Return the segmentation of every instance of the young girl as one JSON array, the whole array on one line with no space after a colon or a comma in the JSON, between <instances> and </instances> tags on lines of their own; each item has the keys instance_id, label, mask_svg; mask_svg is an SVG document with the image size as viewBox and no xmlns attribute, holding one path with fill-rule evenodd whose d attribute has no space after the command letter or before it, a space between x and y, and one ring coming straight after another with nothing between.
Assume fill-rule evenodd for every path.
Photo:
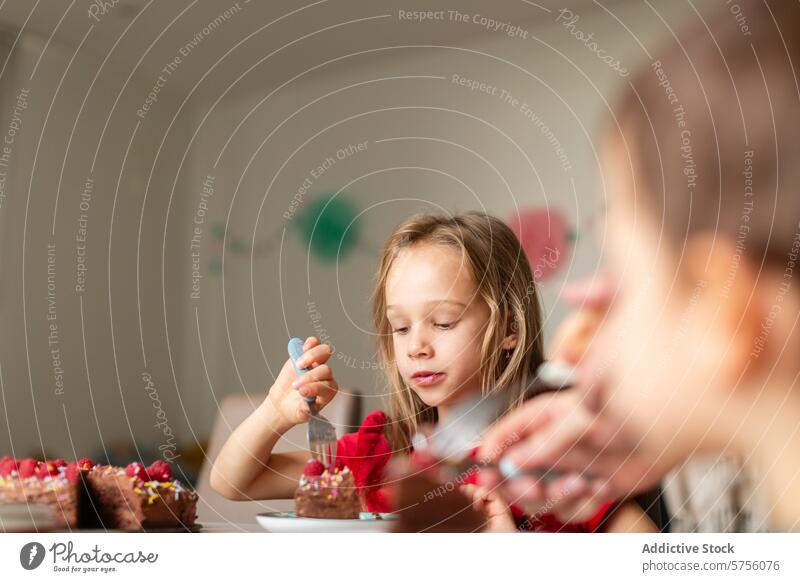
<instances>
[{"instance_id":1,"label":"young girl","mask_svg":"<svg viewBox=\"0 0 800 582\"><path fill-rule=\"evenodd\" d=\"M470 213L449 217L419 214L397 227L387 240L382 254L372 304L381 358L388 373L390 412L371 412L358 432L340 438L336 456L352 470L368 511L391 511L384 489L386 465L391 456L411 453L410 439L421 423L436 423L451 414L455 405L474 394L503 390L517 390L511 397L515 405L523 403L522 390L542 360L541 313L529 264L513 232L500 220L483 214ZM316 396L320 409L336 394L337 386L328 364L331 348L310 337L298 366L313 368L298 379L289 359L262 405L232 434L217 458L211 477L212 487L230 499L291 498L309 455L304 451L282 454L270 454L278 438L295 424L308 420L308 410L301 396ZM635 503L605 504L588 520L568 527L547 515L528 519L488 491L470 483L463 490L473 498L475 508L484 511L488 530L615 531L652 531L652 525Z\"/></svg>"},{"instance_id":2,"label":"young girl","mask_svg":"<svg viewBox=\"0 0 800 582\"><path fill-rule=\"evenodd\" d=\"M607 228L613 286L592 320L603 323L582 363L587 381L578 397L595 405L568 427L560 421L566 416L550 405L546 411L535 400L500 422L483 441L488 448L508 431L516 431L521 440L506 455L522 467L536 467L543 457L559 458L562 469L569 470L571 456L580 470L586 470L585 457L593 459L592 473L608 479L590 499L598 500L602 493L622 494L653 482L694 456L737 456L756 489L746 503L761 497L770 509L773 529L800 530L800 358L800 296L796 279L800 249L800 169L797 158L800 129L799 103L800 3L771 1L741 2L750 29L745 36L726 7L719 7L653 53L654 60L632 77L603 137L604 178L610 197ZM533 428L530 418L549 418ZM519 434L519 426L531 427L529 434Z\"/></svg>"}]
</instances>

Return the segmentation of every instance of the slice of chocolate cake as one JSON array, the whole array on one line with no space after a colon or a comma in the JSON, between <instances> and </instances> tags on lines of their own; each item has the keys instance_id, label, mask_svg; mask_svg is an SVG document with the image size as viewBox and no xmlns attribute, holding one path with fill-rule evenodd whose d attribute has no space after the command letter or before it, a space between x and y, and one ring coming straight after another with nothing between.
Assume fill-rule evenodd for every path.
<instances>
[{"instance_id":1,"label":"slice of chocolate cake","mask_svg":"<svg viewBox=\"0 0 800 582\"><path fill-rule=\"evenodd\" d=\"M186 488L177 480L173 479L171 468L163 461L157 461L146 468L138 463L131 463L125 468L113 466L95 466L83 475L91 503L102 527L130 531L170 528L190 528L195 524L197 493Z\"/></svg>"},{"instance_id":2,"label":"slice of chocolate cake","mask_svg":"<svg viewBox=\"0 0 800 582\"><path fill-rule=\"evenodd\" d=\"M191 529L196 519L197 494L172 478L171 468L164 461L157 461L146 468L138 463L132 463L125 468L107 465L96 466L88 459L70 463L60 460L40 462L34 459L17 460L6 456L0 462L0 504L31 504L51 506L53 518L47 529L116 529L130 531L170 528ZM38 520L35 529L39 529Z\"/></svg>"},{"instance_id":3,"label":"slice of chocolate cake","mask_svg":"<svg viewBox=\"0 0 800 582\"><path fill-rule=\"evenodd\" d=\"M331 467L326 468L321 462L313 459L308 462L301 477L295 493L296 516L303 517L333 519L359 519L361 505L359 494L351 471L342 463L338 461Z\"/></svg>"},{"instance_id":4,"label":"slice of chocolate cake","mask_svg":"<svg viewBox=\"0 0 800 582\"><path fill-rule=\"evenodd\" d=\"M69 464L62 460L50 460L41 462L31 458L20 460L6 456L0 459L0 504L22 504L51 506L50 519L44 525L44 529L75 529L79 524L83 497L80 485L79 473L81 464L91 466L91 462L86 459ZM42 529L40 520L36 520L35 529Z\"/></svg>"},{"instance_id":5,"label":"slice of chocolate cake","mask_svg":"<svg viewBox=\"0 0 800 582\"><path fill-rule=\"evenodd\" d=\"M472 499L461 493L458 480L464 478L466 473L454 475L441 471L443 463L426 454L415 453L410 456L398 456L392 460L388 467L391 495L397 508L404 508L397 512L398 519L394 521L392 531L407 533L427 532L436 533L454 533L483 531L486 526L486 517L474 509Z\"/></svg>"}]
</instances>

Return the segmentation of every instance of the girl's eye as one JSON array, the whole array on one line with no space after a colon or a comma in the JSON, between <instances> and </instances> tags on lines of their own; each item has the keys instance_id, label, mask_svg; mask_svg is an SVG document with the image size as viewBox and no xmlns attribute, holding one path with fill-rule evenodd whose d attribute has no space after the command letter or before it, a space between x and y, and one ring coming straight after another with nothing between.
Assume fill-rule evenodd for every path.
<instances>
[{"instance_id":1,"label":"girl's eye","mask_svg":"<svg viewBox=\"0 0 800 582\"><path fill-rule=\"evenodd\" d=\"M450 329L455 326L455 322L450 322L452 323L447 323L435 324L435 328L436 327L440 329Z\"/></svg>"},{"instance_id":2,"label":"girl's eye","mask_svg":"<svg viewBox=\"0 0 800 582\"><path fill-rule=\"evenodd\" d=\"M402 327L400 328L394 329L393 328L392 333L397 334L405 334L408 328L406 327Z\"/></svg>"}]
</instances>

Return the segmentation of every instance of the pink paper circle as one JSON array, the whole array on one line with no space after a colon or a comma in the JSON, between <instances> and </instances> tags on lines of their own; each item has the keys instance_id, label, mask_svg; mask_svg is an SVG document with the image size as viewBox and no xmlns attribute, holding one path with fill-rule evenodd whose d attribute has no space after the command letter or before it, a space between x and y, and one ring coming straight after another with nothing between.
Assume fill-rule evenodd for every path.
<instances>
[{"instance_id":1,"label":"pink paper circle","mask_svg":"<svg viewBox=\"0 0 800 582\"><path fill-rule=\"evenodd\" d=\"M548 208L524 209L507 220L507 224L517 236L528 259L535 279L540 282L548 279L567 261L570 249L570 230L566 218L558 208Z\"/></svg>"}]
</instances>

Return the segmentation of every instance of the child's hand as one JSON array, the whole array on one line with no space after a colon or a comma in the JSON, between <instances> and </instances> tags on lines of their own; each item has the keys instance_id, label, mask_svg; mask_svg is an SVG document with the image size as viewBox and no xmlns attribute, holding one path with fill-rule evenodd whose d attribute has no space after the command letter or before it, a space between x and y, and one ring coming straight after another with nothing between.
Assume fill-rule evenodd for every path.
<instances>
[{"instance_id":1,"label":"child's hand","mask_svg":"<svg viewBox=\"0 0 800 582\"><path fill-rule=\"evenodd\" d=\"M486 532L516 532L517 528L512 514L509 505L502 500L499 496L482 487L471 484L466 484L461 486L462 492L473 500L473 508L484 515L486 519Z\"/></svg>"},{"instance_id":2,"label":"child's hand","mask_svg":"<svg viewBox=\"0 0 800 582\"><path fill-rule=\"evenodd\" d=\"M305 374L297 376L292 359L287 359L278 377L268 393L267 400L287 423L296 424L306 422L310 415L308 405L302 397L315 396L318 409L322 409L335 395L338 390L338 385L333 377L331 368L326 364L332 353L331 348L328 344L321 344L316 337L309 337L304 344L304 353L296 364L298 368L310 368Z\"/></svg>"}]
</instances>

